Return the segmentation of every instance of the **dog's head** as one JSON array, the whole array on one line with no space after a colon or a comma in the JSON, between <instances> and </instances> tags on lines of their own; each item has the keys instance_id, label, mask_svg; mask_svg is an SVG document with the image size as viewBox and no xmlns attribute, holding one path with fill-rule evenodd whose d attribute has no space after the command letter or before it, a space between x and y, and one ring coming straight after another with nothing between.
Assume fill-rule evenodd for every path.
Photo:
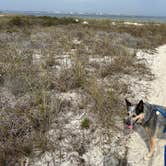
<instances>
[{"instance_id":1,"label":"dog's head","mask_svg":"<svg viewBox=\"0 0 166 166\"><path fill-rule=\"evenodd\" d=\"M144 118L144 104L143 100L140 100L138 104L131 104L131 102L129 102L126 98L125 100L127 108L127 114L128 114L124 121L127 125L129 129L133 129L135 124L138 123L142 124L141 123L143 122Z\"/></svg>"}]
</instances>

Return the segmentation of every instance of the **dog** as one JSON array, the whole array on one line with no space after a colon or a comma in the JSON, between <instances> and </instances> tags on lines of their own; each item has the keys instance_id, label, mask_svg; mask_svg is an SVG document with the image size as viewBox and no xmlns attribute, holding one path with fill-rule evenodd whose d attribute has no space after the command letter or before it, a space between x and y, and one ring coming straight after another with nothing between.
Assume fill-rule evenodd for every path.
<instances>
[{"instance_id":1,"label":"dog","mask_svg":"<svg viewBox=\"0 0 166 166\"><path fill-rule=\"evenodd\" d=\"M163 113L166 113L166 108L161 106L147 103L144 103L143 100L141 100L137 103L139 104L133 104L126 99L125 100L127 108L127 118L125 118L125 125L126 123L129 129L134 129L134 126L137 124L142 125L144 128L149 138L149 152L145 157L145 159L148 159L152 157L154 152L155 146L155 141L156 131L158 131L157 127L158 128L159 128L161 132L162 128L166 127L166 118L163 116L157 111L156 110L160 108L162 109Z\"/></svg>"}]
</instances>

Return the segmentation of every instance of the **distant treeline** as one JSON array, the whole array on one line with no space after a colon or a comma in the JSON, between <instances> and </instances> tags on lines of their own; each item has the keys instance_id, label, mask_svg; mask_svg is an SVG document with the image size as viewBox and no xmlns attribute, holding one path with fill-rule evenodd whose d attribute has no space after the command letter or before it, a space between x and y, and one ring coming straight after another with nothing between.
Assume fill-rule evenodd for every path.
<instances>
[{"instance_id":1,"label":"distant treeline","mask_svg":"<svg viewBox=\"0 0 166 166\"><path fill-rule=\"evenodd\" d=\"M40 17L32 16L7 16L2 19L5 21L0 21L0 25L3 26L1 25L17 26L21 27L24 26L32 26L36 25L43 26L47 26L62 25L73 24L77 23L74 18L67 17L61 18L45 16L38 16Z\"/></svg>"}]
</instances>

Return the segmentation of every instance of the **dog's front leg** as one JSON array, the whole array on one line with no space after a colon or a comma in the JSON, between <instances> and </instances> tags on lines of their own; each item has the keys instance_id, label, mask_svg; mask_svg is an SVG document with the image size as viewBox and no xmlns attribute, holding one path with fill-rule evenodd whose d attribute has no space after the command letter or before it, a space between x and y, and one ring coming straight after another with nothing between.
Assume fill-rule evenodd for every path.
<instances>
[{"instance_id":1,"label":"dog's front leg","mask_svg":"<svg viewBox=\"0 0 166 166\"><path fill-rule=\"evenodd\" d=\"M154 136L151 135L151 131L148 127L144 129L146 130L146 132L149 137L150 141L150 148L149 152L146 156L145 159L147 159L151 158L154 152L155 146L155 140Z\"/></svg>"},{"instance_id":2,"label":"dog's front leg","mask_svg":"<svg viewBox=\"0 0 166 166\"><path fill-rule=\"evenodd\" d=\"M155 141L154 137L150 137L150 151L151 157L153 155L155 147Z\"/></svg>"}]
</instances>

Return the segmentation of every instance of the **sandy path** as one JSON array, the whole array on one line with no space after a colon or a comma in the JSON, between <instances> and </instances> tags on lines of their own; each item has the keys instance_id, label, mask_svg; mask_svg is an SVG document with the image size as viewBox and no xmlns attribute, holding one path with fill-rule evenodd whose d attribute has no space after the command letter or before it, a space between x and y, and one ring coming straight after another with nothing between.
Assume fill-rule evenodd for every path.
<instances>
[{"instance_id":1,"label":"sandy path","mask_svg":"<svg viewBox=\"0 0 166 166\"><path fill-rule=\"evenodd\" d=\"M151 160L147 161L144 160L144 157L148 151L147 144L144 142L148 142L148 140L145 133L143 129L139 128L138 127L137 132L133 132L130 139L128 143L129 152L128 153L128 160L130 165L133 166L164 166L164 145L166 145L166 134L164 134L164 138L162 139L156 139L157 142L155 150L155 154ZM161 105L166 106L166 45L162 45L164 46L160 46L157 50L157 52L154 56L154 60L151 66L152 72L156 75L156 79L152 82L148 98L148 102ZM141 138L141 136L137 133L139 132L143 133Z\"/></svg>"},{"instance_id":2,"label":"sandy path","mask_svg":"<svg viewBox=\"0 0 166 166\"><path fill-rule=\"evenodd\" d=\"M166 45L165 45L158 48L158 52L154 62L154 65L152 67L152 72L156 75L156 79L153 81L152 86L153 91L152 92L149 96L149 101L153 102L151 103L156 103L160 105L166 106Z\"/></svg>"}]
</instances>

